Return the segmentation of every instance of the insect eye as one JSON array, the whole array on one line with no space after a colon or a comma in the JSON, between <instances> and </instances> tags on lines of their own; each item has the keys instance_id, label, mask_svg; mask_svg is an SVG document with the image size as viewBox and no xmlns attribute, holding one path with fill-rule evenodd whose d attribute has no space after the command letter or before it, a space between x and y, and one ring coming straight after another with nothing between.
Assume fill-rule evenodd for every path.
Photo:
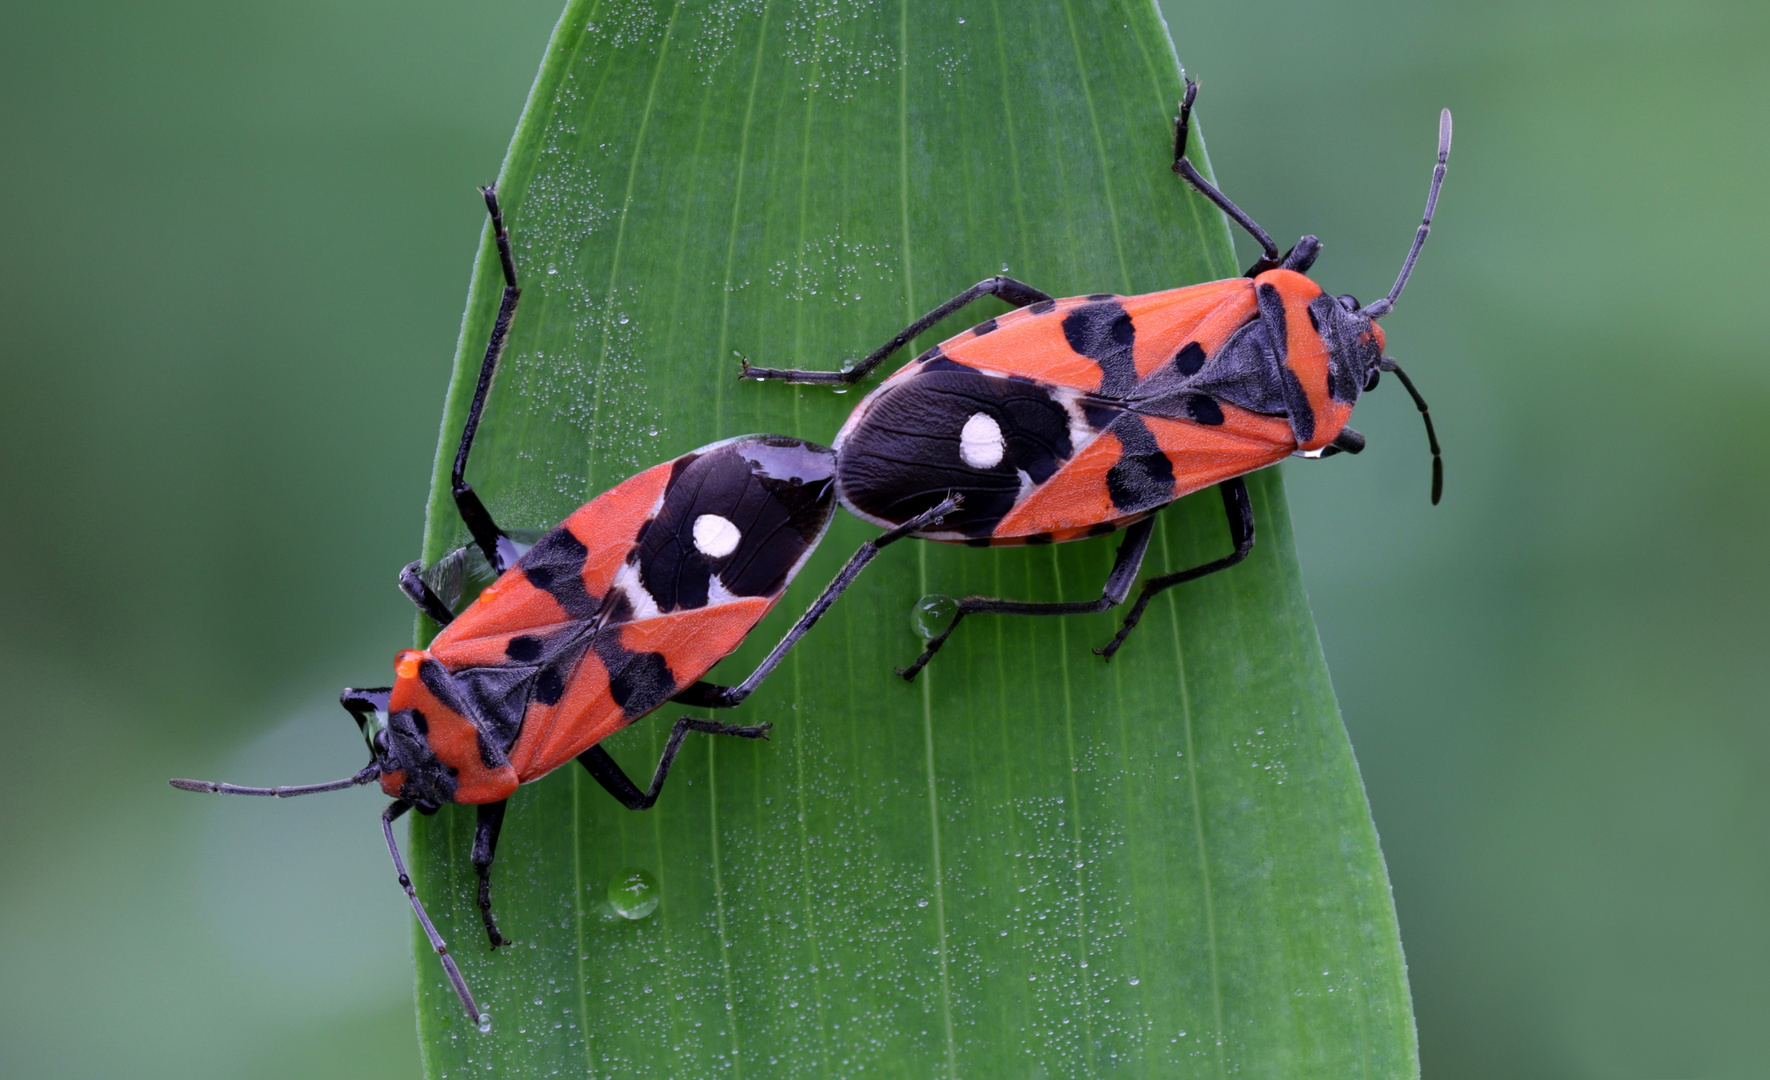
<instances>
[{"instance_id":1,"label":"insect eye","mask_svg":"<svg viewBox=\"0 0 1770 1080\"><path fill-rule=\"evenodd\" d=\"M1336 297L1338 304L1345 310L1352 312L1358 311L1361 306L1355 296L1348 294L1344 294Z\"/></svg>"},{"instance_id":2,"label":"insect eye","mask_svg":"<svg viewBox=\"0 0 1770 1080\"><path fill-rule=\"evenodd\" d=\"M1367 392L1374 390L1379 383L1381 370L1373 366L1369 373L1363 390Z\"/></svg>"}]
</instances>

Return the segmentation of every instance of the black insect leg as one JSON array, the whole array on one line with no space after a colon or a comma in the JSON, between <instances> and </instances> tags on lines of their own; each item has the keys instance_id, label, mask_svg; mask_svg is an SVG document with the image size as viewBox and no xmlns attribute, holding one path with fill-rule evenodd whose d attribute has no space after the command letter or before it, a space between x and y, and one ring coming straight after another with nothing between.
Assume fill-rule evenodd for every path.
<instances>
[{"instance_id":1,"label":"black insect leg","mask_svg":"<svg viewBox=\"0 0 1770 1080\"><path fill-rule=\"evenodd\" d=\"M598 783L628 809L638 811L650 809L654 805L686 735L689 731L754 739L766 739L771 725L744 726L724 725L710 720L682 717L676 721L648 789L642 791L600 745L593 746L578 756L578 760Z\"/></svg>"},{"instance_id":2,"label":"black insect leg","mask_svg":"<svg viewBox=\"0 0 1770 1080\"><path fill-rule=\"evenodd\" d=\"M726 687L704 682L695 683L676 696L675 700L684 704L716 708L734 707L748 697L859 575L880 549L911 534L936 524L961 504L962 497L950 494L943 502L861 546L838 575L758 667L737 687Z\"/></svg>"},{"instance_id":3,"label":"black insect leg","mask_svg":"<svg viewBox=\"0 0 1770 1080\"><path fill-rule=\"evenodd\" d=\"M421 562L415 561L403 568L399 576L399 586L402 592L428 617L440 627L449 625L455 615L450 609L420 577Z\"/></svg>"},{"instance_id":4,"label":"black insect leg","mask_svg":"<svg viewBox=\"0 0 1770 1080\"><path fill-rule=\"evenodd\" d=\"M1195 567L1148 579L1117 635L1106 645L1095 651L1109 660L1138 623L1152 598L1167 589L1231 567L1244 560L1252 550L1255 540L1255 518L1244 478L1238 477L1219 484L1234 548L1230 555Z\"/></svg>"},{"instance_id":5,"label":"black insect leg","mask_svg":"<svg viewBox=\"0 0 1770 1080\"><path fill-rule=\"evenodd\" d=\"M1292 250L1281 259L1274 241L1256 222L1199 173L1186 156L1191 112L1197 92L1197 83L1187 78L1185 94L1181 103L1175 129L1173 170L1197 191L1215 204L1260 244L1264 254L1245 274L1251 278L1267 270L1282 267L1306 273L1319 253L1321 243L1313 236L1302 238Z\"/></svg>"},{"instance_id":6,"label":"black insect leg","mask_svg":"<svg viewBox=\"0 0 1770 1080\"><path fill-rule=\"evenodd\" d=\"M517 560L515 546L496 524L471 486L464 478L466 465L498 363L507 341L510 327L520 296L512 252L494 187L487 187L482 190L493 227L505 284L499 310L487 346L475 391L451 473L451 491L459 512L474 540L496 573L501 573Z\"/></svg>"},{"instance_id":7,"label":"black insect leg","mask_svg":"<svg viewBox=\"0 0 1770 1080\"><path fill-rule=\"evenodd\" d=\"M499 933L492 913L490 895L490 871L508 800L501 800L495 803L481 804L478 808L476 829L471 856L472 865L479 879L478 901L485 927L493 950L510 942Z\"/></svg>"},{"instance_id":8,"label":"black insect leg","mask_svg":"<svg viewBox=\"0 0 1770 1080\"><path fill-rule=\"evenodd\" d=\"M1030 602L969 595L960 601L957 613L943 631L928 642L922 654L910 665L896 672L907 680L913 680L939 650L965 617L976 614L999 614L1041 616L1057 616L1100 613L1123 603L1138 573L1147 551L1155 519L1145 518L1127 529L1099 599L1085 602Z\"/></svg>"},{"instance_id":9,"label":"black insect leg","mask_svg":"<svg viewBox=\"0 0 1770 1080\"><path fill-rule=\"evenodd\" d=\"M398 878L431 945L438 955L452 985L471 1019L476 1023L480 1022L481 1013L446 945L430 920L416 893L404 866L393 832L393 822L413 807L406 800L395 800L382 814L384 835Z\"/></svg>"},{"instance_id":10,"label":"black insect leg","mask_svg":"<svg viewBox=\"0 0 1770 1080\"><path fill-rule=\"evenodd\" d=\"M752 367L745 359L740 377L759 380L780 380L795 383L851 385L863 379L884 360L922 333L967 305L986 296L996 296L1015 307L1054 299L1043 292L1012 278L998 276L982 281L932 310L900 332L887 343L851 367L835 372Z\"/></svg>"}]
</instances>

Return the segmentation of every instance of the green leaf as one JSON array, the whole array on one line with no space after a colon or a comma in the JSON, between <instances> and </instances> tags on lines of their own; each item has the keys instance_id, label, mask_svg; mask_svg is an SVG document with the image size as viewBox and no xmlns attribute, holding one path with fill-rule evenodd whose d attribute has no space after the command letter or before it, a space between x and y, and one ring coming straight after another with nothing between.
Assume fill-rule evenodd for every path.
<instances>
[{"instance_id":1,"label":"green leaf","mask_svg":"<svg viewBox=\"0 0 1770 1080\"><path fill-rule=\"evenodd\" d=\"M1117 616L973 619L913 686L891 672L918 652L911 608L925 592L1081 599L1098 595L1114 540L992 551L908 541L886 551L737 717L776 725L769 743L692 739L654 811L626 812L574 765L522 789L511 803L494 876L495 904L515 946L492 955L479 928L469 856L474 810L451 807L411 829L418 887L495 1026L473 1031L419 937L419 1018L428 1075L774 1076L1414 1076L1418 1070L1406 979L1384 866L1302 588L1278 472L1252 477L1260 543L1243 566L1165 594L1110 666L1089 651L1114 633ZM1115 4L718 0L706 3L571 4L556 31L500 178L525 293L469 475L506 526L545 526L638 469L734 433L779 432L828 443L859 395L738 381L735 350L765 365L833 367L882 343L920 312L1001 269L1054 294L1149 291L1236 274L1225 220L1168 171L1179 67L1156 8L1143 0ZM489 239L479 255L442 433L425 554L432 560L465 539L443 485L500 288ZM872 529L843 514L783 604L714 677L740 679ZM1221 500L1204 491L1162 514L1149 569L1191 566L1228 550ZM666 709L609 741L630 774L648 776L678 708ZM652 875L661 904L645 919L620 918L608 900L632 869ZM1005 309L991 300L936 328L917 349Z\"/></svg>"}]
</instances>

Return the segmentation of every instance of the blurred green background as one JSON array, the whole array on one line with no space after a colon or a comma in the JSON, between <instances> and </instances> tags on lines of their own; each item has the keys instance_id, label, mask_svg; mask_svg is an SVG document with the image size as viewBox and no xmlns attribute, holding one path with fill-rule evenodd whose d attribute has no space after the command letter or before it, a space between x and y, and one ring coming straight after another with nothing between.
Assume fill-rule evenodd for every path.
<instances>
[{"instance_id":1,"label":"blurred green background","mask_svg":"<svg viewBox=\"0 0 1770 1080\"><path fill-rule=\"evenodd\" d=\"M1770 481L1758 431L1770 409L1770 349L1764 335L1770 7L1760 3L1205 4L1165 5L1181 57L1204 85L1200 116L1220 182L1283 242L1314 231L1328 244L1316 278L1368 301L1392 281L1424 196L1438 106L1456 111L1457 146L1434 240L1387 332L1433 406L1448 451L1445 505L1427 507L1424 439L1407 400L1390 384L1359 408L1365 456L1287 465L1305 571L1393 877L1429 1077L1749 1077L1770 1062L1770 836L1766 816ZM438 419L482 212L472 187L494 175L558 9L554 3L20 3L0 8L0 267L0 544L0 730L7 767L0 897L0 1073L8 1077L416 1075L406 917L373 825L373 792L275 804L198 799L166 788L170 774L293 783L347 774L362 754L336 688L380 680L412 626L393 574L417 552Z\"/></svg>"}]
</instances>

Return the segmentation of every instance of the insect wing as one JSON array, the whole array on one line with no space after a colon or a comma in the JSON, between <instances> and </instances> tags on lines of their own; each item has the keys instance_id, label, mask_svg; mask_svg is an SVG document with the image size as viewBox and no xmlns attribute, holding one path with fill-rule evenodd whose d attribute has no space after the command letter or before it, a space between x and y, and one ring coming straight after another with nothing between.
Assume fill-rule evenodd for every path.
<instances>
[{"instance_id":1,"label":"insect wing","mask_svg":"<svg viewBox=\"0 0 1770 1080\"><path fill-rule=\"evenodd\" d=\"M542 688L525 713L520 735L509 753L512 764L525 781L540 777L566 763L605 738L664 704L730 653L773 606L774 598L744 598L722 602L703 609L661 615L594 631L576 657L576 663L559 679L557 696Z\"/></svg>"}]
</instances>

